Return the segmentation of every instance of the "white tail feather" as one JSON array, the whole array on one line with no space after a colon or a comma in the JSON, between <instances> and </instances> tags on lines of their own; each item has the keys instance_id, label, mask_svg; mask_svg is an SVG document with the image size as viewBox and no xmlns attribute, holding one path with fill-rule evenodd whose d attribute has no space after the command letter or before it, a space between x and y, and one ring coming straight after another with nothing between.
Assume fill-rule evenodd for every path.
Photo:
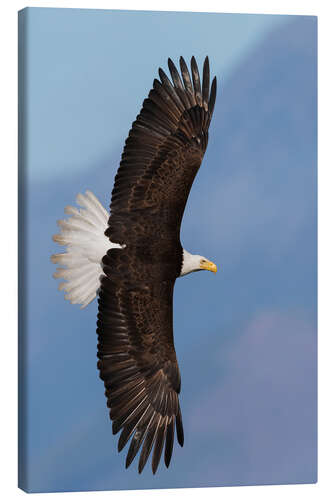
<instances>
[{"instance_id":1,"label":"white tail feather","mask_svg":"<svg viewBox=\"0 0 333 500\"><path fill-rule=\"evenodd\" d=\"M51 259L53 263L65 266L57 269L53 277L66 280L59 284L59 290L64 290L66 299L75 304L80 304L82 308L86 307L96 296L100 283L100 277L103 273L101 265L102 258L110 248L124 248L119 244L110 242L104 234L107 227L109 215L94 194L87 190L85 194L77 194L76 203L83 208L65 206L65 213L71 216L57 222L60 229L60 233L53 236L55 242L66 247L66 252L52 255Z\"/></svg>"}]
</instances>

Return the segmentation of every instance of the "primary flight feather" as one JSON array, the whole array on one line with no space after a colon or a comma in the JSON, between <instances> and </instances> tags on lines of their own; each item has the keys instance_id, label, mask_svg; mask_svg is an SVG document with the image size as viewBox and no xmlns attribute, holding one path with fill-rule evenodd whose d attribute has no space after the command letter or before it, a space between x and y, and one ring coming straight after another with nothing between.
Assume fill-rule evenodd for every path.
<instances>
[{"instance_id":1,"label":"primary flight feather","mask_svg":"<svg viewBox=\"0 0 333 500\"><path fill-rule=\"evenodd\" d=\"M181 77L172 60L167 60L172 82L163 70L159 69L160 80L155 79L151 90L128 135L114 184L109 215L91 191L76 196L80 209L68 206L64 211L72 217L58 222L61 232L52 239L66 247L66 253L52 255L52 261L65 266L58 269L54 276L65 280L58 285L66 294L67 299L84 307L98 295L97 333L98 337L98 368L103 381L114 435L121 431L118 443L119 452L130 441L126 461L127 468L140 450L138 469L142 471L151 452L153 474L157 469L162 453L168 468L172 454L175 430L179 444L183 447L184 435L179 401L180 375L173 340L173 291L176 278L194 271L205 270L216 272L216 265L202 256L191 254L181 247L180 227L189 192L204 155L208 141L208 131L214 108L216 93L216 78L210 83L208 56L204 61L202 83L195 58L191 58L191 73L182 57L180 61Z\"/></svg>"}]
</instances>

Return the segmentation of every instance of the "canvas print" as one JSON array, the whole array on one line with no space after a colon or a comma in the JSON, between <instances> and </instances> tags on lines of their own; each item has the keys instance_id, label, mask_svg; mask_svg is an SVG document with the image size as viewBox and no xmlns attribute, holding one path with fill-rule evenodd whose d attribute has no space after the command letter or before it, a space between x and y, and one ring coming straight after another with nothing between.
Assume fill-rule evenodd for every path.
<instances>
[{"instance_id":1,"label":"canvas print","mask_svg":"<svg viewBox=\"0 0 333 500\"><path fill-rule=\"evenodd\" d=\"M315 17L68 9L28 8L19 12L19 487L28 492L45 492L310 483L317 479L317 286L317 22Z\"/></svg>"}]
</instances>

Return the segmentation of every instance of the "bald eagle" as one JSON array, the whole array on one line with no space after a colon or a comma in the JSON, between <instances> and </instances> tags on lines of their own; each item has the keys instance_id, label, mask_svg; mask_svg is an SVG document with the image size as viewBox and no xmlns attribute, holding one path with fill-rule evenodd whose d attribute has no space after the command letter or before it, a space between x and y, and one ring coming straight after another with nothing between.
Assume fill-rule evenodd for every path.
<instances>
[{"instance_id":1,"label":"bald eagle","mask_svg":"<svg viewBox=\"0 0 333 500\"><path fill-rule=\"evenodd\" d=\"M180 62L181 76L170 58L168 64L172 82L163 70L159 69L160 80L155 79L151 90L130 130L115 179L109 214L91 191L78 195L76 201L82 208L67 206L64 212L72 217L58 221L60 232L53 237L54 241L67 247L65 253L52 255L52 261L63 266L54 273L54 277L63 279L58 288L66 292L65 299L84 308L98 295L97 333L98 337L98 370L103 381L114 435L121 431L118 444L118 452L131 440L126 459L126 469L141 448L138 469L141 474L153 447L152 470L155 475L163 449L165 465L169 466L172 454L175 428L179 444L183 447L184 437L179 398L181 380L173 341L173 292L176 279L194 271L205 270L216 272L217 266L203 256L191 254L182 247L180 240L181 221L192 184L202 161L208 142L208 131L212 116L216 97L216 77L210 82L208 57L204 60L202 86L195 57L191 59L191 75L182 56Z\"/></svg>"}]
</instances>

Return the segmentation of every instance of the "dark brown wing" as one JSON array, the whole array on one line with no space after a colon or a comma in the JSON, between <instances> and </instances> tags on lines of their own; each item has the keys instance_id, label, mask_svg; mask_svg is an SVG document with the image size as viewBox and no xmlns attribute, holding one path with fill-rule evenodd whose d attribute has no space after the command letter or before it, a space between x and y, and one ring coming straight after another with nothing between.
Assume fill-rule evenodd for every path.
<instances>
[{"instance_id":1,"label":"dark brown wing","mask_svg":"<svg viewBox=\"0 0 333 500\"><path fill-rule=\"evenodd\" d=\"M152 470L156 472L163 449L165 464L169 466L173 447L175 423L179 444L183 446L183 430L178 395L180 388L180 376L173 342L172 313L173 282L168 282L132 285L127 282L115 281L108 276L104 276L101 281L101 289L99 297L99 309L97 326L98 340L98 351L100 376L105 383L107 402L110 409L110 417L113 421L113 433L121 432L118 444L119 452L131 438L126 460L126 468L130 465L140 447L139 472L141 472L153 447ZM112 250L104 259L105 264L112 259Z\"/></svg>"},{"instance_id":2,"label":"dark brown wing","mask_svg":"<svg viewBox=\"0 0 333 500\"><path fill-rule=\"evenodd\" d=\"M173 62L169 58L168 62L173 84L162 70L159 70L160 80L155 79L153 87L129 133L115 181L110 208L111 212L110 225L106 233L112 241L129 244L132 232L127 223L127 216L138 214L138 218L153 216L156 227L162 225L169 231L168 237L172 238L179 234L180 226L187 199L195 176L200 166L208 141L208 130L214 108L216 93L216 78L214 78L209 93L209 62L207 56L204 62L202 87L196 61L192 56L191 63L192 79L183 57L180 58L181 78ZM149 233L144 239L150 238Z\"/></svg>"}]
</instances>

